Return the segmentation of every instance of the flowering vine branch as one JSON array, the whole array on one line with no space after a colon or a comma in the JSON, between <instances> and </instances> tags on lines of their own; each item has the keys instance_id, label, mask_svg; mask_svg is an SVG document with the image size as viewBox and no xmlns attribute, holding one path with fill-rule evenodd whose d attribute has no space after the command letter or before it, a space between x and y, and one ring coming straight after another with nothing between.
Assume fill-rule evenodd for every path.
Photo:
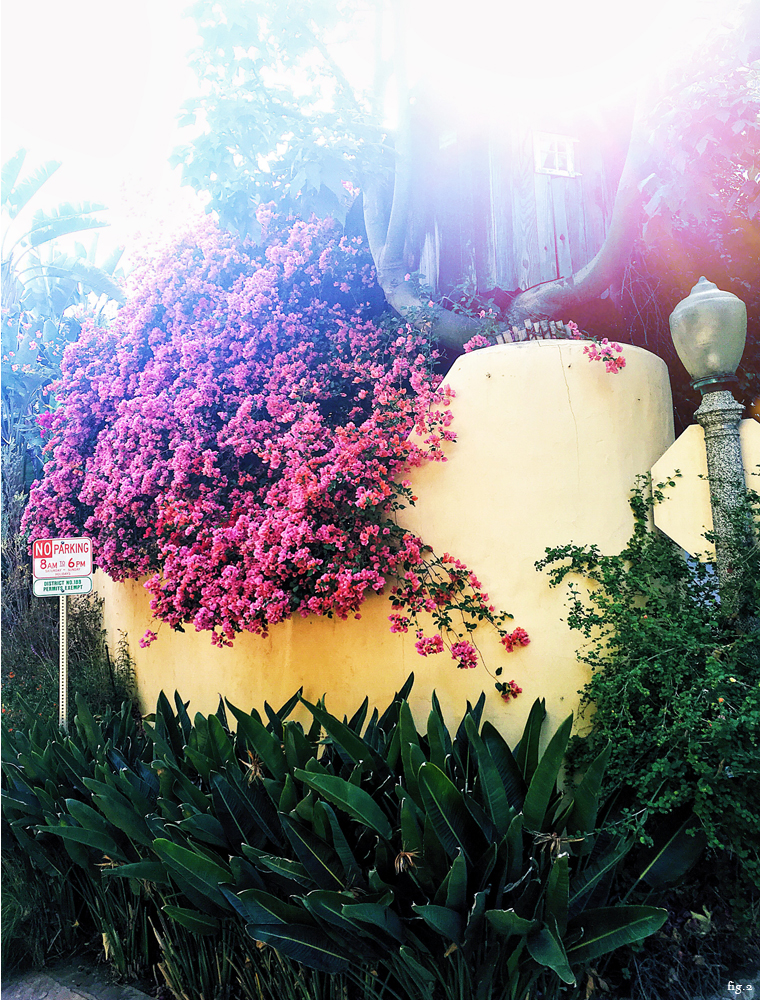
<instances>
[{"instance_id":1,"label":"flowering vine branch","mask_svg":"<svg viewBox=\"0 0 760 1000\"><path fill-rule=\"evenodd\" d=\"M459 560L446 553L439 557L428 547L424 547L421 562L405 570L403 578L391 588L392 613L389 617L392 632L407 632L414 627L416 637L415 648L420 655L425 656L441 653L447 648L459 669L475 668L480 661L495 680L495 687L505 701L518 696L522 690L514 680L504 682L497 680L503 671L499 666L493 674L478 649L474 634L480 623L488 622L497 632L507 653L530 643L527 631L519 627L510 632L506 623L513 617L506 612L497 612L476 576ZM418 620L422 612L430 614L438 633L427 637Z\"/></svg>"}]
</instances>

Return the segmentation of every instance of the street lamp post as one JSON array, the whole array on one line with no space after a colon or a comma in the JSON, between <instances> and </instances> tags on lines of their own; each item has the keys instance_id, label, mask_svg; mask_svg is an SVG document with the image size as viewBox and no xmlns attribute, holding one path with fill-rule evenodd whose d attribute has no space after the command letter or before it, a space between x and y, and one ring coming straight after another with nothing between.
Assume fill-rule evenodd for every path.
<instances>
[{"instance_id":1,"label":"street lamp post","mask_svg":"<svg viewBox=\"0 0 760 1000\"><path fill-rule=\"evenodd\" d=\"M695 420L704 428L716 555L716 565L722 606L727 613L740 610L743 585L741 565L750 530L746 514L746 491L740 441L739 428L744 407L735 400L729 386L737 381L735 373L742 356L746 339L747 317L745 304L732 293L719 290L716 285L701 277L688 296L677 305L670 316L670 329L676 351L691 377L691 384L702 392L702 401L695 413Z\"/></svg>"}]
</instances>

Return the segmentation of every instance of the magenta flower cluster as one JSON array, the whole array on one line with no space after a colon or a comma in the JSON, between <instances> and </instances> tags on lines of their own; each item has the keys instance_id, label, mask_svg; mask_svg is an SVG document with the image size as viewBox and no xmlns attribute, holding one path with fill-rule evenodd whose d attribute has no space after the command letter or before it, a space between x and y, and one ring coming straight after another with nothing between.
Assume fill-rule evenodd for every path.
<instances>
[{"instance_id":1,"label":"magenta flower cluster","mask_svg":"<svg viewBox=\"0 0 760 1000\"><path fill-rule=\"evenodd\" d=\"M453 643L450 650L452 658L457 662L457 667L461 669L473 668L477 665L478 659L477 651L473 644L466 640Z\"/></svg>"},{"instance_id":2,"label":"magenta flower cluster","mask_svg":"<svg viewBox=\"0 0 760 1000\"><path fill-rule=\"evenodd\" d=\"M622 353L623 349L620 344L609 342L607 338L603 338L599 344L593 343L584 347L584 353L588 355L590 361L599 361L604 363L606 372L612 374L616 373L626 366L626 361Z\"/></svg>"},{"instance_id":3,"label":"magenta flower cluster","mask_svg":"<svg viewBox=\"0 0 760 1000\"><path fill-rule=\"evenodd\" d=\"M48 446L51 455L43 480L34 486L24 522L33 537L86 534L93 539L97 564L116 579L144 577L155 617L178 629L185 623L213 632L213 642L225 646L242 630L265 635L270 626L296 613L346 617L356 613L368 593L382 591L387 576L411 574L424 563L422 540L396 526L394 512L414 500L403 470L429 459L442 459L441 442L452 439L448 394L433 371L434 353L425 337L412 328L377 318L377 289L371 256L360 239L343 239L331 221L285 222L263 208L258 215L265 234L261 245L244 244L206 220L134 274L130 298L107 330L86 324L78 342L67 350Z\"/></svg>"},{"instance_id":4,"label":"magenta flower cluster","mask_svg":"<svg viewBox=\"0 0 760 1000\"><path fill-rule=\"evenodd\" d=\"M481 334L476 334L466 342L463 347L465 353L470 353L481 348L492 346L492 342L485 336Z\"/></svg>"},{"instance_id":5,"label":"magenta flower cluster","mask_svg":"<svg viewBox=\"0 0 760 1000\"><path fill-rule=\"evenodd\" d=\"M566 325L572 339L592 339L592 343L585 346L584 351L590 362L597 361L604 362L606 373L614 374L626 367L626 361L622 353L624 348L619 344L604 338L600 341L590 338L582 332L575 322L569 321Z\"/></svg>"},{"instance_id":6,"label":"magenta flower cluster","mask_svg":"<svg viewBox=\"0 0 760 1000\"><path fill-rule=\"evenodd\" d=\"M518 627L510 633L503 634L500 640L508 652L513 652L517 647L526 646L531 642L527 632L522 627Z\"/></svg>"},{"instance_id":7,"label":"magenta flower cluster","mask_svg":"<svg viewBox=\"0 0 760 1000\"><path fill-rule=\"evenodd\" d=\"M424 636L422 630L417 630L416 637L415 648L420 655L424 657L442 652L444 648L443 638L440 634L430 637Z\"/></svg>"},{"instance_id":8,"label":"magenta flower cluster","mask_svg":"<svg viewBox=\"0 0 760 1000\"><path fill-rule=\"evenodd\" d=\"M496 688L499 692L501 697L505 702L509 703L510 699L515 699L522 693L523 689L513 680L506 682L500 682L496 684Z\"/></svg>"}]
</instances>

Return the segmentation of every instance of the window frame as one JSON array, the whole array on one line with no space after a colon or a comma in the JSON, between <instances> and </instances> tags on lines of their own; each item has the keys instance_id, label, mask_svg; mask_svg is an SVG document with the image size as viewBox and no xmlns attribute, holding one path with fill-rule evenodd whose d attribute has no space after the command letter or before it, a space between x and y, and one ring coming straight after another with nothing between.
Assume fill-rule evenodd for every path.
<instances>
[{"instance_id":1,"label":"window frame","mask_svg":"<svg viewBox=\"0 0 760 1000\"><path fill-rule=\"evenodd\" d=\"M575 145L579 140L574 137L564 134L538 131L533 131L534 165L535 172L552 176L576 177L581 175L575 168ZM564 154L566 169L559 166L546 166L544 161L549 153L554 153L554 164L559 164Z\"/></svg>"}]
</instances>

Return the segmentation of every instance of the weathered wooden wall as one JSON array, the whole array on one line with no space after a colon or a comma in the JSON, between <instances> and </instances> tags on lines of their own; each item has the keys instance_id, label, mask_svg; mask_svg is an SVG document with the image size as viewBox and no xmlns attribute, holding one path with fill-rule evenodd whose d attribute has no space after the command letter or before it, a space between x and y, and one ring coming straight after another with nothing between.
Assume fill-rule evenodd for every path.
<instances>
[{"instance_id":1,"label":"weathered wooden wall","mask_svg":"<svg viewBox=\"0 0 760 1000\"><path fill-rule=\"evenodd\" d=\"M555 278L568 276L589 262L601 247L609 224L622 161L619 148L609 142L603 123L548 121L515 115L507 122L483 131L460 121L447 128L439 124L429 135L437 148L431 148L426 159L427 206L426 234L419 262L420 271L438 294L447 294L465 282L480 292L498 287L507 290L525 289ZM552 175L535 171L533 139L534 130L575 136L575 176Z\"/></svg>"}]
</instances>

